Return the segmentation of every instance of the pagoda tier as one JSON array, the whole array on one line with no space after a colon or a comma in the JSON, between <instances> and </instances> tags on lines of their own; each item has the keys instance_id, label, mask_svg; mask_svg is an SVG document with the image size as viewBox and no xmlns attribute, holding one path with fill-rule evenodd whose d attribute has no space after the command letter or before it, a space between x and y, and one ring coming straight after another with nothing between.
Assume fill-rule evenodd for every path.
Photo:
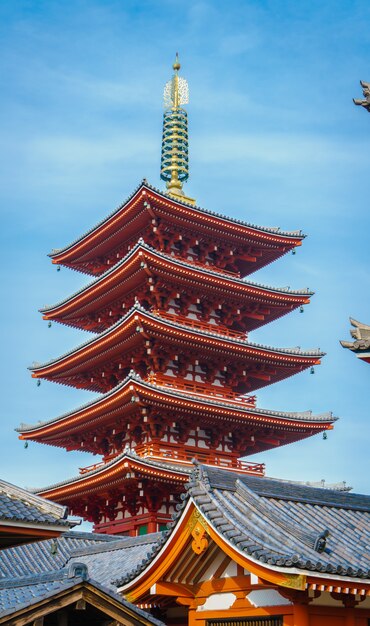
<instances>
[{"instance_id":1,"label":"pagoda tier","mask_svg":"<svg viewBox=\"0 0 370 626\"><path fill-rule=\"evenodd\" d=\"M75 327L99 333L105 330L122 317L123 313L133 306L137 297L145 308L171 312L181 317L192 315L192 323L213 322L213 331L225 333L229 329L239 334L254 330L260 326L276 319L296 308L309 303L309 296L313 294L307 290L295 291L274 288L248 282L230 274L213 268L208 264L201 264L182 260L162 252L157 251L140 240L128 254L112 268L84 288L58 304L40 309L46 320L53 320Z\"/></svg>"},{"instance_id":2,"label":"pagoda tier","mask_svg":"<svg viewBox=\"0 0 370 626\"><path fill-rule=\"evenodd\" d=\"M50 253L53 263L66 266L85 273L96 275L101 274L124 257L140 237L155 248L168 253L173 253L184 259L193 259L204 263L208 260L219 268L245 276L268 264L301 244L304 235L300 231L284 232L277 228L259 227L193 206L157 190L144 181L126 202L99 224L66 248Z\"/></svg>"},{"instance_id":3,"label":"pagoda tier","mask_svg":"<svg viewBox=\"0 0 370 626\"><path fill-rule=\"evenodd\" d=\"M231 468L239 466L238 458L290 443L331 428L335 418L330 414L314 416L310 412L302 413L278 412L256 408L252 399L229 397L220 393L220 398L207 394L202 394L186 389L180 390L144 381L132 372L129 377L113 390L83 406L57 418L33 426L23 425L18 429L22 440L31 440L72 450L82 450L103 455L107 459L121 452L128 446L141 455L184 462L196 457L203 462Z\"/></svg>"},{"instance_id":4,"label":"pagoda tier","mask_svg":"<svg viewBox=\"0 0 370 626\"><path fill-rule=\"evenodd\" d=\"M164 530L174 512L191 471L191 463L178 465L164 461L158 462L140 458L132 452L126 451L108 463L100 463L94 466L80 470L80 475L76 477L37 491L38 494L51 500L66 503L72 515L77 515L94 524L94 530L101 533L131 535L142 534ZM261 474L261 469L251 473Z\"/></svg>"},{"instance_id":5,"label":"pagoda tier","mask_svg":"<svg viewBox=\"0 0 370 626\"><path fill-rule=\"evenodd\" d=\"M32 367L32 376L88 390L104 392L113 388L133 369L143 377L149 376L157 382L165 381L171 386L180 387L188 382L198 386L213 388L215 393L219 393L222 387L226 391L249 392L280 380L320 363L321 352L317 350L303 352L299 349L278 349L250 343L238 337L224 336L214 332L210 323L207 331L179 323L176 316L171 320L145 310L139 305L135 305L126 315L106 331L65 355L46 364Z\"/></svg>"}]
</instances>

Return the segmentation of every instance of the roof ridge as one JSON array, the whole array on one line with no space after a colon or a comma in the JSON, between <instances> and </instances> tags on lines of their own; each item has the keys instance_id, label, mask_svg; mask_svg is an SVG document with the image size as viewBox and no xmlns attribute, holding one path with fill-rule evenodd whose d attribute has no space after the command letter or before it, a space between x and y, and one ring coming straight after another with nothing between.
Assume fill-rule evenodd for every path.
<instances>
[{"instance_id":1,"label":"roof ridge","mask_svg":"<svg viewBox=\"0 0 370 626\"><path fill-rule=\"evenodd\" d=\"M237 337L223 336L221 334L192 327L165 319L155 313L148 311L136 300L133 306L119 319L105 330L74 348L64 353L58 357L40 364L36 362L27 368L33 372L59 362L67 357L77 353L86 347L99 341L103 337L108 335L121 326L124 326L127 320L137 311L151 318L156 320L160 319L163 324L178 328L186 329L196 335L213 337L218 340L221 337L232 344L239 344L269 351L275 353L300 356L304 357L309 356L316 356L320 357L326 355L319 348L303 351L298 347L285 348L281 347L275 347L248 341L241 340Z\"/></svg>"},{"instance_id":2,"label":"roof ridge","mask_svg":"<svg viewBox=\"0 0 370 626\"><path fill-rule=\"evenodd\" d=\"M121 205L117 207L102 220L97 223L82 235L67 245L59 249L53 249L48 256L53 257L69 249L92 233L105 223L112 217L126 207L127 204L144 188L157 194L176 205L184 206L195 211L216 217L232 223L238 224L247 228L272 234L284 237L289 237L301 240L306 237L301 230L291 231L285 231L280 229L280 227L268 227L260 226L250 223L190 204L183 200L174 198L148 183L144 178L140 183Z\"/></svg>"},{"instance_id":3,"label":"roof ridge","mask_svg":"<svg viewBox=\"0 0 370 626\"><path fill-rule=\"evenodd\" d=\"M32 504L36 508L44 513L55 515L61 521L66 521L68 516L68 507L48 500L40 496L36 495L30 491L7 482L3 480L0 480L0 495L2 491L6 495L11 498L28 504Z\"/></svg>"},{"instance_id":4,"label":"roof ridge","mask_svg":"<svg viewBox=\"0 0 370 626\"><path fill-rule=\"evenodd\" d=\"M73 483L84 480L89 477L104 471L125 458L131 459L132 461L139 462L145 465L150 465L184 474L190 473L190 469L185 466L178 466L164 461L158 462L148 457L142 457L134 453L134 450L129 450L125 449L125 450L109 461L107 462L101 462L98 467L87 472L64 480L42 488L33 488L32 492L36 493L45 492L50 490L73 482Z\"/></svg>"},{"instance_id":5,"label":"roof ridge","mask_svg":"<svg viewBox=\"0 0 370 626\"><path fill-rule=\"evenodd\" d=\"M249 280L236 276L228 275L220 271L216 268L199 265L183 259L177 256L166 253L155 248L146 242L141 236L134 246L127 252L123 258L118 261L99 276L96 276L84 286L79 289L71 295L52 305L46 305L38 310L43 313L54 309L66 303L75 297L97 284L126 263L128 259L132 256L141 248L158 255L163 258L182 266L193 269L225 279L244 284L244 285L279 293L291 295L314 295L314 292L308 288L296 289L292 289L289 287L277 287Z\"/></svg>"},{"instance_id":6,"label":"roof ridge","mask_svg":"<svg viewBox=\"0 0 370 626\"><path fill-rule=\"evenodd\" d=\"M134 370L130 370L129 374L116 386L107 392L96 398L74 409L54 418L31 425L23 423L14 430L17 432L28 432L58 421L64 419L70 415L83 410L97 403L102 402L111 395L117 393L130 381L136 382L148 388L163 391L172 396L190 399L217 406L230 407L236 407L241 411L258 415L267 415L279 417L286 419L297 419L303 421L328 421L332 422L338 420L330 411L315 415L309 410L298 412L281 411L248 406L235 402L226 402L221 399L213 399L209 396L193 394L191 396L173 388L158 384L153 382L145 381Z\"/></svg>"},{"instance_id":7,"label":"roof ridge","mask_svg":"<svg viewBox=\"0 0 370 626\"><path fill-rule=\"evenodd\" d=\"M153 544L161 537L161 532L159 532L133 537L117 537L116 541L112 541L101 545L92 545L77 549L71 553L67 560L69 562L77 557L105 552L109 552L126 548L128 548L140 545Z\"/></svg>"}]
</instances>

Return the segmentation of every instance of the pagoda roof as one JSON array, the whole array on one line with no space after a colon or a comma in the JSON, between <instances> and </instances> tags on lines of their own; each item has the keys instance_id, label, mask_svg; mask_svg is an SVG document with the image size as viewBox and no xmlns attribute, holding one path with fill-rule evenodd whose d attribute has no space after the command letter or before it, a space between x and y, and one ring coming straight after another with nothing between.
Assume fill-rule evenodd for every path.
<instances>
[{"instance_id":1,"label":"pagoda roof","mask_svg":"<svg viewBox=\"0 0 370 626\"><path fill-rule=\"evenodd\" d=\"M132 212L137 212L142 208L147 217L136 215L136 233L143 229L144 225L156 215L164 210L175 222L184 224L186 219L188 229L192 222L201 230L209 231L211 225L213 231L217 230L220 235L227 238L241 241L247 239L253 242L273 247L265 259L256 263L253 271L276 259L288 250L300 244L304 236L300 230L294 231L285 231L277 227L262 227L198 207L175 198L160 191L143 180L126 201L105 218L73 242L63 248L53 250L49 255L55 263L71 266L80 269L78 265L99 256L103 250L108 251L115 248L119 243L123 228L127 226L127 219L133 220ZM148 201L153 201L157 205L150 205ZM273 251L274 246L279 249Z\"/></svg>"},{"instance_id":2,"label":"pagoda roof","mask_svg":"<svg viewBox=\"0 0 370 626\"><path fill-rule=\"evenodd\" d=\"M322 590L333 591L333 585L346 587L367 588L370 583L370 557L367 547L370 541L370 496L333 491L262 477L232 474L226 471L197 464L187 488L188 495L177 509L174 521L170 523L166 541L160 541L143 562L132 571L116 581L119 590L132 600L144 599L150 593L153 602L157 583L172 581L172 574L176 566L179 545L186 562L187 590L191 593L191 571L199 571L199 551L196 555L192 548L193 537L191 531L197 520L205 533L210 552L215 544L235 562L261 579L295 589L316 589L316 585L323 585ZM177 571L176 584L182 585L181 573ZM197 558L198 570L191 568Z\"/></svg>"},{"instance_id":3,"label":"pagoda roof","mask_svg":"<svg viewBox=\"0 0 370 626\"><path fill-rule=\"evenodd\" d=\"M122 416L122 409L127 406L127 411L135 410L136 397L139 402L155 402L179 411L189 411L201 417L203 422L207 423L211 420L225 420L240 421L240 423L264 426L275 426L283 431L293 431L292 440L297 440L323 430L332 428L333 423L336 419L330 412L314 416L311 411L297 412L274 411L250 406L242 400L230 400L183 391L142 380L138 374L130 372L129 376L112 390L74 410L52 419L32 425L23 424L16 430L21 434L21 438L35 440L63 447L68 434L83 432L90 428L97 429L102 423L117 420L117 415Z\"/></svg>"},{"instance_id":4,"label":"pagoda roof","mask_svg":"<svg viewBox=\"0 0 370 626\"><path fill-rule=\"evenodd\" d=\"M281 288L269 286L246 280L203 264L186 261L155 249L140 239L136 245L118 262L111 268L72 295L53 305L43 307L40 311L44 314L44 319L56 319L61 322L74 324L73 318L96 310L98 306L105 306L116 299L120 293L135 289L138 285L138 271L142 271L144 280L148 276L145 264L150 264L150 271L153 268L166 273L166 279L171 271L179 281L193 284L198 283L204 288L218 292L222 291L248 299L266 303L270 305L297 307L308 302L313 292L308 289L292 290L288 287ZM270 313L267 318L275 319L289 310L289 309ZM266 322L262 320L253 320L251 330Z\"/></svg>"},{"instance_id":5,"label":"pagoda roof","mask_svg":"<svg viewBox=\"0 0 370 626\"><path fill-rule=\"evenodd\" d=\"M299 348L276 348L246 341L239 337L227 336L202 329L194 328L161 317L142 308L139 304L135 304L127 314L102 333L61 356L43 364L35 364L29 368L34 378L46 378L59 382L58 377L65 384L74 384L72 376L91 371L92 367L100 366L114 358L122 357L122 345L125 340L124 351L130 351L142 341L141 334L151 334L169 342L174 346L185 343L188 350L192 347L196 347L198 355L200 349L216 358L220 351L234 359L238 359L244 362L267 362L280 370L275 372L274 381L261 378L253 385L253 389L275 382L303 369L319 363L324 353L318 349L303 351ZM93 390L99 390L96 383L87 380L83 383L79 382L78 386Z\"/></svg>"},{"instance_id":6,"label":"pagoda roof","mask_svg":"<svg viewBox=\"0 0 370 626\"><path fill-rule=\"evenodd\" d=\"M108 485L110 489L116 484L125 480L128 473L133 470L154 479L162 479L176 483L186 483L192 471L192 464L184 462L180 464L140 457L131 450L125 450L110 461L98 463L90 470L75 476L42 488L33 489L34 493L41 495L47 494L48 498L69 499L85 493L93 493L98 492Z\"/></svg>"},{"instance_id":7,"label":"pagoda roof","mask_svg":"<svg viewBox=\"0 0 370 626\"><path fill-rule=\"evenodd\" d=\"M350 317L350 322L353 328L350 332L354 340L353 342L344 341L340 341L341 345L345 348L349 349L355 353L357 357L370 363L370 326L362 323Z\"/></svg>"}]
</instances>

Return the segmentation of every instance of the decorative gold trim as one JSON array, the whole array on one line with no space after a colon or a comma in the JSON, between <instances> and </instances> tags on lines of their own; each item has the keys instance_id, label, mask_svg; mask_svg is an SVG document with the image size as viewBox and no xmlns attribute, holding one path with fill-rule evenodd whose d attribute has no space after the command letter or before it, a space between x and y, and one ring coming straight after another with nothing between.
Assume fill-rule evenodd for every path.
<instances>
[{"instance_id":1,"label":"decorative gold trim","mask_svg":"<svg viewBox=\"0 0 370 626\"><path fill-rule=\"evenodd\" d=\"M284 574L284 578L278 584L284 587L300 590L306 590L306 576L304 575L288 574Z\"/></svg>"}]
</instances>

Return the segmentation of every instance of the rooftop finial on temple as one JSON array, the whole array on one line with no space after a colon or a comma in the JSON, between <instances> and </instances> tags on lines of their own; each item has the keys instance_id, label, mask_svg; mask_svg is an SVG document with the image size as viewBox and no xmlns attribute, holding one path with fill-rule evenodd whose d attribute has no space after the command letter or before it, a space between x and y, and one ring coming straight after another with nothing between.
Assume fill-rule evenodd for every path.
<instances>
[{"instance_id":1,"label":"rooftop finial on temple","mask_svg":"<svg viewBox=\"0 0 370 626\"><path fill-rule=\"evenodd\" d=\"M179 62L178 52L176 52L176 56L175 61L173 65L173 69L176 71L180 70L181 66Z\"/></svg>"},{"instance_id":2,"label":"rooftop finial on temple","mask_svg":"<svg viewBox=\"0 0 370 626\"><path fill-rule=\"evenodd\" d=\"M192 204L195 204L194 200L185 196L183 189L183 183L187 181L189 176L188 137L188 128L187 113L183 106L189 103L189 94L188 83L184 78L179 76L179 71L181 67L179 59L177 52L173 67L174 73L172 77L166 84L164 90L164 102L165 110L163 120L163 129L160 178L166 182L167 189L169 194Z\"/></svg>"}]
</instances>

